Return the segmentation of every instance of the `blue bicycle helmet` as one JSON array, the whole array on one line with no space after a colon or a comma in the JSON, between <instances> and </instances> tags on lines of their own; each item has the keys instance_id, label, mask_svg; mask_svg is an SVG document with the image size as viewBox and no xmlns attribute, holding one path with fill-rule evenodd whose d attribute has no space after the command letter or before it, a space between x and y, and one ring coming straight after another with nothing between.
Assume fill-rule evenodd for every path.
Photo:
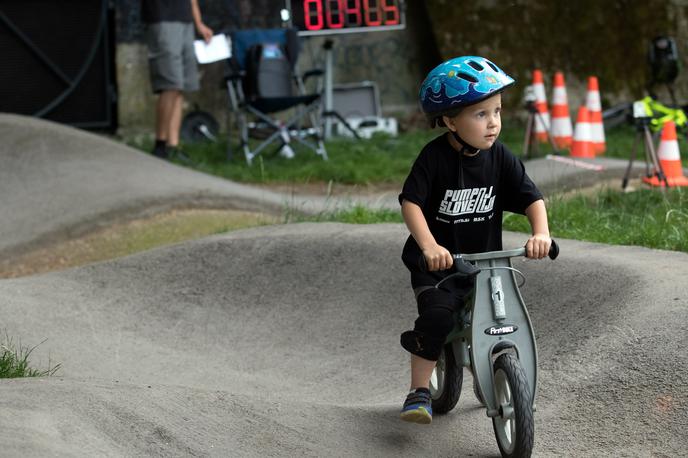
<instances>
[{"instance_id":1,"label":"blue bicycle helmet","mask_svg":"<svg viewBox=\"0 0 688 458\"><path fill-rule=\"evenodd\" d=\"M439 65L430 72L422 83L419 94L422 110L426 115L432 128L437 124L442 125L441 116L452 114L457 109L474 104L502 91L516 82L509 76L488 59L477 56L461 56L449 60Z\"/></svg>"}]
</instances>

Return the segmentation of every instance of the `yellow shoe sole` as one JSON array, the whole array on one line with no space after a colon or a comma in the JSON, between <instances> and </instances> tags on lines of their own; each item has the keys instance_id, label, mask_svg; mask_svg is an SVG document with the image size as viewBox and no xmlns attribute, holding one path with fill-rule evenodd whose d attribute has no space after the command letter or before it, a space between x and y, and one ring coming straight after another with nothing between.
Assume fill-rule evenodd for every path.
<instances>
[{"instance_id":1,"label":"yellow shoe sole","mask_svg":"<svg viewBox=\"0 0 688 458\"><path fill-rule=\"evenodd\" d=\"M401 413L400 418L404 421L420 424L430 424L432 421L432 416L425 408L421 407L420 408L407 411Z\"/></svg>"}]
</instances>

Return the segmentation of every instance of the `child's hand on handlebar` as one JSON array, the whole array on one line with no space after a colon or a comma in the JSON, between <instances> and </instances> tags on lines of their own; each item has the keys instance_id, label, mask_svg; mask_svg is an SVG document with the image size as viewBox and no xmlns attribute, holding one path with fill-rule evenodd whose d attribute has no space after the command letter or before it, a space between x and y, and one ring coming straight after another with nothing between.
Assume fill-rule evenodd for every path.
<instances>
[{"instance_id":1,"label":"child's hand on handlebar","mask_svg":"<svg viewBox=\"0 0 688 458\"><path fill-rule=\"evenodd\" d=\"M445 270L451 268L454 262L453 258L448 250L436 243L435 245L422 250L423 255L426 261L428 271L432 271Z\"/></svg>"},{"instance_id":2,"label":"child's hand on handlebar","mask_svg":"<svg viewBox=\"0 0 688 458\"><path fill-rule=\"evenodd\" d=\"M548 234L535 234L529 238L525 246L526 250L526 257L534 259L541 259L548 255L552 241Z\"/></svg>"}]
</instances>

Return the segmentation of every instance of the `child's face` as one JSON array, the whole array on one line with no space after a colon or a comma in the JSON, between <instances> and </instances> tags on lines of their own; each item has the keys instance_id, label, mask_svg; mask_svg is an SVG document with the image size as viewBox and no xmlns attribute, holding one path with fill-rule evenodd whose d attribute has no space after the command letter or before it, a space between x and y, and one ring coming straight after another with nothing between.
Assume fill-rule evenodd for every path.
<instances>
[{"instance_id":1,"label":"child's face","mask_svg":"<svg viewBox=\"0 0 688 458\"><path fill-rule=\"evenodd\" d=\"M457 115L451 118L447 117L444 118L445 123L450 130L457 132L462 139L469 144L479 149L489 149L495 142L501 130L501 94L497 94L474 105L469 106L465 108Z\"/></svg>"}]
</instances>

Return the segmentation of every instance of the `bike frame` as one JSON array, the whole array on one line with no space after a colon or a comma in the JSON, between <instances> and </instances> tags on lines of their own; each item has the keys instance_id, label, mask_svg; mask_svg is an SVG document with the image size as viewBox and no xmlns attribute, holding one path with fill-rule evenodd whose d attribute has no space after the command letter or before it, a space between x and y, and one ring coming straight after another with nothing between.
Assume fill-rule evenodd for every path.
<instances>
[{"instance_id":1,"label":"bike frame","mask_svg":"<svg viewBox=\"0 0 688 458\"><path fill-rule=\"evenodd\" d=\"M497 251L463 255L463 260L473 262L480 270L475 279L475 286L470 296L466 298L466 307L470 306L470 322L459 316L454 329L447 338L446 342L451 344L457 365L470 368L481 393L489 417L499 416L501 406L497 404L494 388L493 363L496 355L505 350L514 351L527 375L533 407L535 411L535 397L537 385L537 351L535 338L531 321L514 275L517 271L512 266L511 257L525 256L525 247L513 250Z\"/></svg>"}]
</instances>

